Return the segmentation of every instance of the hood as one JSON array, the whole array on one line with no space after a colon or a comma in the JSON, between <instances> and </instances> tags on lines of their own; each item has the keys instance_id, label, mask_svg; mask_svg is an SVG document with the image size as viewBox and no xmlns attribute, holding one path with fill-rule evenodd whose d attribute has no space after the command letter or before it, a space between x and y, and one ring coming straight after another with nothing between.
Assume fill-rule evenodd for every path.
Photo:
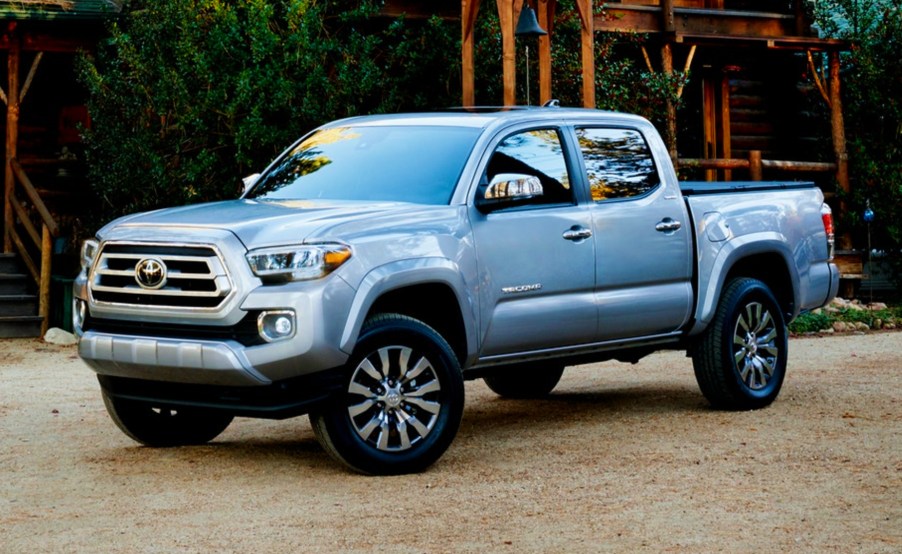
<instances>
[{"instance_id":1,"label":"hood","mask_svg":"<svg viewBox=\"0 0 902 554\"><path fill-rule=\"evenodd\" d=\"M148 227L221 229L232 232L249 248L256 248L301 242L310 237L328 235L328 229L336 225L380 216L389 213L423 208L403 203L320 200L286 200L278 201L235 200L179 207L127 216L112 223L107 227Z\"/></svg>"}]
</instances>

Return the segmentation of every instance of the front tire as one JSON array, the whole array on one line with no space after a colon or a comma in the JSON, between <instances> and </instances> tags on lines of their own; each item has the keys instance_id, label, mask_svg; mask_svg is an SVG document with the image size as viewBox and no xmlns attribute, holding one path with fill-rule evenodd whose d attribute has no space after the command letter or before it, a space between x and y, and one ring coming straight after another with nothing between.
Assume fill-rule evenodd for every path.
<instances>
[{"instance_id":1,"label":"front tire","mask_svg":"<svg viewBox=\"0 0 902 554\"><path fill-rule=\"evenodd\" d=\"M762 408L772 403L780 392L786 371L788 344L788 334L781 309L769 288L761 281L750 278L738 278L729 282L725 288L712 321L693 352L693 365L698 383L703 394L716 409L745 410Z\"/></svg>"},{"instance_id":2,"label":"front tire","mask_svg":"<svg viewBox=\"0 0 902 554\"><path fill-rule=\"evenodd\" d=\"M436 331L421 321L398 314L383 314L368 320L364 325L358 342L347 364L345 391L335 403L309 415L317 439L333 458L360 473L385 475L419 472L431 465L445 452L458 431L464 404L464 388L460 365L450 346Z\"/></svg>"},{"instance_id":3,"label":"front tire","mask_svg":"<svg viewBox=\"0 0 902 554\"><path fill-rule=\"evenodd\" d=\"M224 431L233 419L234 415L200 408L184 407L175 408L158 406L150 403L116 397L101 389L103 401L112 420L125 434L137 442L152 447L166 447L204 444L212 440Z\"/></svg>"}]
</instances>

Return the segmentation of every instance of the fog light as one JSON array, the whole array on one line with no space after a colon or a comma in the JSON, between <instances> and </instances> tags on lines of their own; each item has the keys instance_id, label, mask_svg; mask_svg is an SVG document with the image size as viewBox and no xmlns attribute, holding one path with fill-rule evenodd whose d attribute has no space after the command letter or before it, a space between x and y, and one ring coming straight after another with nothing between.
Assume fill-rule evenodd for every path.
<instances>
[{"instance_id":1,"label":"fog light","mask_svg":"<svg viewBox=\"0 0 902 554\"><path fill-rule=\"evenodd\" d=\"M82 329L87 316L87 303L83 300L76 297L73 301L72 317L73 329L76 332Z\"/></svg>"},{"instance_id":2,"label":"fog light","mask_svg":"<svg viewBox=\"0 0 902 554\"><path fill-rule=\"evenodd\" d=\"M270 342L287 339L293 337L295 333L295 315L293 311L286 310L280 311L272 311L262 312L258 317L257 323L260 336L268 342Z\"/></svg>"}]
</instances>

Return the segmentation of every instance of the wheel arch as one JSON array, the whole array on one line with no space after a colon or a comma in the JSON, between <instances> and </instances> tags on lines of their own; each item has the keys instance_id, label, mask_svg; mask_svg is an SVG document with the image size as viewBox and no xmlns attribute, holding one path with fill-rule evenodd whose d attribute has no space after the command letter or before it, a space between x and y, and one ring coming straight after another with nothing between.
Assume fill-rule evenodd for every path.
<instances>
[{"instance_id":1,"label":"wheel arch","mask_svg":"<svg viewBox=\"0 0 902 554\"><path fill-rule=\"evenodd\" d=\"M725 286L732 280L739 277L750 277L761 281L767 285L774 295L787 322L791 321L799 313L800 299L800 278L793 262L793 256L784 239L779 236L760 236L748 235L731 247L723 248L715 261L710 264L706 272L704 267L700 267L700 275L706 274L712 276L708 281L699 283L699 297L696 310L695 325L689 334L694 335L703 331L711 320Z\"/></svg>"},{"instance_id":2,"label":"wheel arch","mask_svg":"<svg viewBox=\"0 0 902 554\"><path fill-rule=\"evenodd\" d=\"M341 339L341 349L349 353L353 350L364 322L374 315L381 313L395 313L415 318L435 329L450 345L462 367L475 354L475 323L476 314L473 303L460 273L454 264L448 260L436 258L423 260L397 262L372 270L363 281L352 304L352 308Z\"/></svg>"}]
</instances>

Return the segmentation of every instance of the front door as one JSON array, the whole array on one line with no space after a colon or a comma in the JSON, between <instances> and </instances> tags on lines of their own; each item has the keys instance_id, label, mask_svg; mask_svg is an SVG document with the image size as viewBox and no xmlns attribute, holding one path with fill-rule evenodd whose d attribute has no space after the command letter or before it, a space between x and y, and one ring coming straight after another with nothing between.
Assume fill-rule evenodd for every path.
<instances>
[{"instance_id":1,"label":"front door","mask_svg":"<svg viewBox=\"0 0 902 554\"><path fill-rule=\"evenodd\" d=\"M479 295L482 333L481 358L592 342L597 330L597 313L593 292L595 281L595 245L591 237L592 220L591 211L577 205L560 135L557 129L541 128L511 134L499 142L483 173L487 183L497 174L524 174L537 177L542 185L541 193L517 205L486 214L473 210L473 231L477 247L481 286Z\"/></svg>"}]
</instances>

